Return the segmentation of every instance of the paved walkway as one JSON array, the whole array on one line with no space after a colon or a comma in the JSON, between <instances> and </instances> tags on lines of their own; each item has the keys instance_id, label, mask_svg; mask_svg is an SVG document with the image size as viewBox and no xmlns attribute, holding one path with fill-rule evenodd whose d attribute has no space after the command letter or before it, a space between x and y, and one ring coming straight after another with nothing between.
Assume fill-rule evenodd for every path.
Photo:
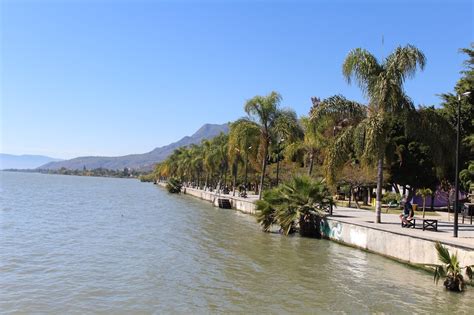
<instances>
[{"instance_id":1,"label":"paved walkway","mask_svg":"<svg viewBox=\"0 0 474 315\"><path fill-rule=\"evenodd\" d=\"M400 234L409 235L420 238L430 240L439 241L443 243L465 247L474 250L474 225L469 224L469 218L464 222L468 224L461 224L463 216L459 216L459 223L458 238L453 238L453 215L452 213L448 222L448 214L444 212L437 212L438 216L430 216L428 212L424 218L438 219L438 231L426 230L422 231L422 221L417 220L415 229L411 228L402 228L401 225L399 215L393 214L386 214L382 212L382 223L378 224L374 223L375 217L375 212L367 210L357 209L338 206L334 208L332 219L385 231ZM421 216L414 216L417 218L421 218Z\"/></svg>"}]
</instances>

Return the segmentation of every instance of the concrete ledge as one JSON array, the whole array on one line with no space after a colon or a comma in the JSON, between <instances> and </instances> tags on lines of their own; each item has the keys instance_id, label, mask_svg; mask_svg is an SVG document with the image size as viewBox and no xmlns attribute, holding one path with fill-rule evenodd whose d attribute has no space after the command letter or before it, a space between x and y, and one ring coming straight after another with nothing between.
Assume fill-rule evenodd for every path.
<instances>
[{"instance_id":1,"label":"concrete ledge","mask_svg":"<svg viewBox=\"0 0 474 315\"><path fill-rule=\"evenodd\" d=\"M405 235L364 226L340 221L332 218L326 218L322 233L327 237L338 242L353 246L402 261L407 263L419 265L432 264L439 264L435 245L436 241L423 238L419 238L411 235ZM469 248L450 244L442 243L449 249L450 253L457 253L459 261L461 266L474 265L474 251Z\"/></svg>"},{"instance_id":2,"label":"concrete ledge","mask_svg":"<svg viewBox=\"0 0 474 315\"><path fill-rule=\"evenodd\" d=\"M245 213L254 215L256 213L255 206L255 198L245 198L229 195L231 194L216 194L216 192L211 192L187 187L183 187L182 190L183 193L189 195L211 202L214 206L218 207L218 198L226 199L230 200L233 209L235 209ZM160 182L159 181L158 185L166 188L166 183Z\"/></svg>"}]
</instances>

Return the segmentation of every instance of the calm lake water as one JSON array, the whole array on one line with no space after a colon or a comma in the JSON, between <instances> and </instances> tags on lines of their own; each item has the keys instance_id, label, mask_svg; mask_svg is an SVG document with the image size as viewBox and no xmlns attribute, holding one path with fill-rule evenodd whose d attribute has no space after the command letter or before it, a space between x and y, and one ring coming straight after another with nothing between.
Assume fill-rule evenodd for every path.
<instances>
[{"instance_id":1,"label":"calm lake water","mask_svg":"<svg viewBox=\"0 0 474 315\"><path fill-rule=\"evenodd\" d=\"M0 172L0 313L9 313L189 313L371 313L375 312L396 313L466 313L474 311L474 287L462 295L445 292L442 285L435 286L430 274L378 256L328 241L289 237L261 232L253 217L230 210L216 209L208 203L185 196L170 195L162 188L134 180Z\"/></svg>"}]
</instances>

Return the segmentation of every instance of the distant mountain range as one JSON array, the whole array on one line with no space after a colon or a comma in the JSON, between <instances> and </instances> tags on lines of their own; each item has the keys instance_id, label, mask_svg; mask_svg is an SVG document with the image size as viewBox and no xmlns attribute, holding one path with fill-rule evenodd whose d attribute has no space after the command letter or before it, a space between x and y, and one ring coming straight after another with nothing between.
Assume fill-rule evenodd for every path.
<instances>
[{"instance_id":1,"label":"distant mountain range","mask_svg":"<svg viewBox=\"0 0 474 315\"><path fill-rule=\"evenodd\" d=\"M205 124L191 136L187 136L178 141L162 147L156 148L148 153L140 154L134 154L116 157L107 157L93 156L79 157L68 160L47 163L38 167L40 169L49 169L56 170L63 167L70 170L88 168L86 169L104 168L113 170L127 168L139 170L151 170L155 164L164 160L176 149L183 146L187 146L193 144L198 144L204 139L209 139L213 138L221 133L228 133L229 128L228 124Z\"/></svg>"},{"instance_id":2,"label":"distant mountain range","mask_svg":"<svg viewBox=\"0 0 474 315\"><path fill-rule=\"evenodd\" d=\"M18 155L6 154L0 153L0 169L34 169L46 163L57 161L62 161L62 160L46 156L38 155Z\"/></svg>"}]
</instances>

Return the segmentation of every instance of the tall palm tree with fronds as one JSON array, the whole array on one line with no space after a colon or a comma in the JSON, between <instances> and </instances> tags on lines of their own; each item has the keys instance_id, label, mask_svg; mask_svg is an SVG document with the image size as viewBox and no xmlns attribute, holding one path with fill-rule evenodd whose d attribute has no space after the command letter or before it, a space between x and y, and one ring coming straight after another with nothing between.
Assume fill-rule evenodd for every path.
<instances>
[{"instance_id":1,"label":"tall palm tree with fronds","mask_svg":"<svg viewBox=\"0 0 474 315\"><path fill-rule=\"evenodd\" d=\"M248 167L249 157L253 152L257 152L260 138L260 129L258 124L245 118L242 118L232 123L230 126L228 147L231 164L233 164L240 160L244 163L244 184L247 189L248 182ZM234 169L234 190L236 187L236 183L237 169Z\"/></svg>"},{"instance_id":2,"label":"tall palm tree with fronds","mask_svg":"<svg viewBox=\"0 0 474 315\"><path fill-rule=\"evenodd\" d=\"M280 162L284 157L281 153L285 147L292 143L297 142L303 138L304 136L303 130L298 120L296 112L290 109L282 109L277 112L277 114L273 125L273 129L271 133L271 150L272 159L276 161L277 165L276 170L276 184L278 187L279 181L280 166Z\"/></svg>"},{"instance_id":3,"label":"tall palm tree with fronds","mask_svg":"<svg viewBox=\"0 0 474 315\"><path fill-rule=\"evenodd\" d=\"M357 140L354 145L362 160L370 165L377 164L376 224L381 222L381 213L383 178L383 167L386 141L389 125L390 115L396 114L408 109L412 109L413 105L404 90L403 85L406 79L414 76L418 68L423 69L425 65L425 57L423 53L411 44L403 47L398 47L380 63L371 53L364 49L358 48L351 51L346 58L343 64L343 73L349 84L354 80L361 89L369 101L367 116L359 125L348 133L341 135L335 143L336 148L347 146L347 141L354 141L354 135Z\"/></svg>"},{"instance_id":4,"label":"tall palm tree with fronds","mask_svg":"<svg viewBox=\"0 0 474 315\"><path fill-rule=\"evenodd\" d=\"M279 106L282 98L280 94L274 91L266 96L256 96L246 102L244 107L245 111L250 117L254 121L260 126L260 142L262 150L262 163L259 192L259 199L261 199L267 164L268 154L272 130L279 112Z\"/></svg>"},{"instance_id":5,"label":"tall palm tree with fronds","mask_svg":"<svg viewBox=\"0 0 474 315\"><path fill-rule=\"evenodd\" d=\"M426 199L427 197L432 195L433 193L433 191L429 188L421 188L416 191L417 195L422 197L423 201L423 205L422 209L423 209L422 215L423 219L425 217Z\"/></svg>"},{"instance_id":6,"label":"tall palm tree with fronds","mask_svg":"<svg viewBox=\"0 0 474 315\"><path fill-rule=\"evenodd\" d=\"M325 138L319 125L307 117L304 116L299 119L303 130L303 137L288 144L285 148L285 156L292 160L302 160L308 168L307 174L311 177L315 161L320 154L325 142Z\"/></svg>"}]
</instances>

